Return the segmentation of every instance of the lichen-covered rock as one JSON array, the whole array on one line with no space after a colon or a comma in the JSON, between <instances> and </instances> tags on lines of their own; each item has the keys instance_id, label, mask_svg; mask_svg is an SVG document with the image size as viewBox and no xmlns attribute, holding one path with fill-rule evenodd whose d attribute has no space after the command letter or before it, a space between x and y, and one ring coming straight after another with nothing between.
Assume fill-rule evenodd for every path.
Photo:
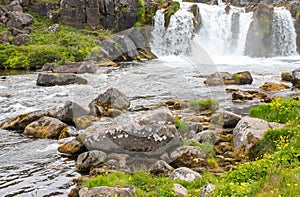
<instances>
[{"instance_id":1,"label":"lichen-covered rock","mask_svg":"<svg viewBox=\"0 0 300 197\"><path fill-rule=\"evenodd\" d=\"M171 174L170 173L175 169L173 167L168 164L168 163L163 160L158 160L160 161L157 161L154 165L150 167L150 170L149 170L151 174L158 175L162 175L166 176Z\"/></svg>"},{"instance_id":2,"label":"lichen-covered rock","mask_svg":"<svg viewBox=\"0 0 300 197\"><path fill-rule=\"evenodd\" d=\"M256 118L246 116L242 118L234 129L233 132L233 136L234 150L236 151L240 149L244 149L244 155L248 154L251 149L252 148L262 139L265 132L270 128L277 127L275 126L277 125L271 124L269 123L264 120ZM278 127L280 127L280 125L277 126Z\"/></svg>"},{"instance_id":3,"label":"lichen-covered rock","mask_svg":"<svg viewBox=\"0 0 300 197\"><path fill-rule=\"evenodd\" d=\"M91 168L98 167L105 161L107 155L104 152L96 150L91 151L85 152L79 155L76 162L76 166L77 170L82 171L89 171Z\"/></svg>"},{"instance_id":4,"label":"lichen-covered rock","mask_svg":"<svg viewBox=\"0 0 300 197\"><path fill-rule=\"evenodd\" d=\"M61 85L80 84L87 84L87 80L74 74L57 74L43 73L39 73L38 76L36 84L39 86L50 86Z\"/></svg>"},{"instance_id":5,"label":"lichen-covered rock","mask_svg":"<svg viewBox=\"0 0 300 197\"><path fill-rule=\"evenodd\" d=\"M44 116L54 117L54 116L56 112L55 110L37 110L39 111L30 112L15 116L7 120L2 123L2 129L12 130L23 131L27 125L35 121Z\"/></svg>"},{"instance_id":6,"label":"lichen-covered rock","mask_svg":"<svg viewBox=\"0 0 300 197\"><path fill-rule=\"evenodd\" d=\"M109 88L102 94L101 94L96 98L89 104L90 111L92 115L103 116L109 116L111 110L126 110L128 109L130 105L130 101L128 97L126 97L126 95L115 88Z\"/></svg>"},{"instance_id":7,"label":"lichen-covered rock","mask_svg":"<svg viewBox=\"0 0 300 197\"><path fill-rule=\"evenodd\" d=\"M199 173L192 170L186 167L182 167L175 169L170 176L171 179L175 180L179 179L180 180L191 182L197 179L202 179L202 177Z\"/></svg>"},{"instance_id":8,"label":"lichen-covered rock","mask_svg":"<svg viewBox=\"0 0 300 197\"><path fill-rule=\"evenodd\" d=\"M244 71L242 72L238 72L233 74L232 76L235 82L235 84L240 85L251 84L253 80L251 73L248 71Z\"/></svg>"},{"instance_id":9,"label":"lichen-covered rock","mask_svg":"<svg viewBox=\"0 0 300 197\"><path fill-rule=\"evenodd\" d=\"M94 197L98 196L113 197L117 196L124 197L136 197L135 192L135 188L132 186L117 186L113 187L103 186L99 186L101 187L88 188L84 188L80 189L79 193L79 197Z\"/></svg>"},{"instance_id":10,"label":"lichen-covered rock","mask_svg":"<svg viewBox=\"0 0 300 197\"><path fill-rule=\"evenodd\" d=\"M282 72L281 75L281 79L282 81L291 82L292 80L292 76L291 72Z\"/></svg>"},{"instance_id":11,"label":"lichen-covered rock","mask_svg":"<svg viewBox=\"0 0 300 197\"><path fill-rule=\"evenodd\" d=\"M234 128L237 124L241 118L241 116L234 113L227 111L221 112L223 113L213 115L210 120L211 125L222 126L220 127L227 128Z\"/></svg>"},{"instance_id":12,"label":"lichen-covered rock","mask_svg":"<svg viewBox=\"0 0 300 197\"><path fill-rule=\"evenodd\" d=\"M186 188L179 184L174 184L173 187L174 192L177 197L183 197L188 196L188 190Z\"/></svg>"},{"instance_id":13,"label":"lichen-covered rock","mask_svg":"<svg viewBox=\"0 0 300 197\"><path fill-rule=\"evenodd\" d=\"M59 120L51 117L47 117L45 116L38 119L38 120L31 123L25 127L23 134L32 136L36 138L51 138L58 139L59 136L62 130L68 126Z\"/></svg>"},{"instance_id":14,"label":"lichen-covered rock","mask_svg":"<svg viewBox=\"0 0 300 197\"><path fill-rule=\"evenodd\" d=\"M195 146L183 146L178 148L170 154L170 158L172 162L169 164L174 167L184 167L182 166L189 167L200 167L205 165L207 156L205 152L199 147Z\"/></svg>"},{"instance_id":15,"label":"lichen-covered rock","mask_svg":"<svg viewBox=\"0 0 300 197\"><path fill-rule=\"evenodd\" d=\"M27 26L31 25L33 22L33 17L29 14L24 13L21 11L13 11L8 13L8 21L6 23L6 27L11 28L22 29Z\"/></svg>"},{"instance_id":16,"label":"lichen-covered rock","mask_svg":"<svg viewBox=\"0 0 300 197\"><path fill-rule=\"evenodd\" d=\"M277 91L287 89L291 88L288 85L275 83L276 82L265 82L261 87L260 85L260 89L266 91Z\"/></svg>"},{"instance_id":17,"label":"lichen-covered rock","mask_svg":"<svg viewBox=\"0 0 300 197\"><path fill-rule=\"evenodd\" d=\"M207 184L201 187L200 192L200 197L210 197L215 189L216 189L216 185L210 183L208 184Z\"/></svg>"},{"instance_id":18,"label":"lichen-covered rock","mask_svg":"<svg viewBox=\"0 0 300 197\"><path fill-rule=\"evenodd\" d=\"M81 116L74 119L75 124L76 128L80 130L80 129L84 129L92 125L94 123L92 122L100 121L100 118L95 116L89 115L85 115L87 116Z\"/></svg>"},{"instance_id":19,"label":"lichen-covered rock","mask_svg":"<svg viewBox=\"0 0 300 197\"><path fill-rule=\"evenodd\" d=\"M86 150L82 142L77 139L78 138L73 138L68 141L63 143L63 144L58 147L58 151L61 153L68 154L77 154L81 153Z\"/></svg>"},{"instance_id":20,"label":"lichen-covered rock","mask_svg":"<svg viewBox=\"0 0 300 197\"><path fill-rule=\"evenodd\" d=\"M102 118L100 122L95 122L92 126L88 127L84 133L80 135L85 146L90 150L99 150L107 152L112 152L130 154L135 154L139 153L150 156L160 156L171 151L179 146L181 141L181 137L174 124L170 124L167 118L170 112L166 108L145 112L147 113L131 117L125 114L124 114L113 119L108 119ZM153 116L150 114L161 114L162 119L157 119L158 116ZM153 117L153 120L149 119L146 117ZM165 115L160 111L164 111Z\"/></svg>"}]
</instances>

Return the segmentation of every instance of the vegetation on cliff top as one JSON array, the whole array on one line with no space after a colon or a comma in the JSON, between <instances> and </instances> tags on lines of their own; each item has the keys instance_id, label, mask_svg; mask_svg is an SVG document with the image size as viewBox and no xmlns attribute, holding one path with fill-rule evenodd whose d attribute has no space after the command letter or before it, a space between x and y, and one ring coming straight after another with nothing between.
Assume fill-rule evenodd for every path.
<instances>
[{"instance_id":1,"label":"vegetation on cliff top","mask_svg":"<svg viewBox=\"0 0 300 197\"><path fill-rule=\"evenodd\" d=\"M54 24L47 18L32 14L34 17L34 23L31 27L33 32L29 35L34 39L27 41L25 45L18 46L10 44L0 44L0 68L10 69L31 68L38 68L44 65L44 64L53 62L59 64L63 64L68 61L74 62L83 60L94 51L98 51L99 47L98 39L101 37L105 37L110 35L110 31L104 31L100 30L96 31L91 31L87 29L78 29L60 24L58 31L49 31L48 27ZM8 29L1 26L0 27L2 34L9 34L8 38L10 41L14 39L14 36L10 35Z\"/></svg>"}]
</instances>

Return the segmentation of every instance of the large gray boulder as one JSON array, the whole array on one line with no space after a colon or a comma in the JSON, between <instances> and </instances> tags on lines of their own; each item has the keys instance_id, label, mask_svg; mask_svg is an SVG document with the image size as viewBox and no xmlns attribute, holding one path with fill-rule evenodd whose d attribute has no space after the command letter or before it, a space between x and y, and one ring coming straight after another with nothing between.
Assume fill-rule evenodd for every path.
<instances>
[{"instance_id":1,"label":"large gray boulder","mask_svg":"<svg viewBox=\"0 0 300 197\"><path fill-rule=\"evenodd\" d=\"M61 85L80 84L87 84L87 80L74 74L57 74L43 73L39 73L38 76L36 84L39 86L50 86Z\"/></svg>"},{"instance_id":2,"label":"large gray boulder","mask_svg":"<svg viewBox=\"0 0 300 197\"><path fill-rule=\"evenodd\" d=\"M160 158L163 155L170 152L179 146L181 142L181 137L174 124L169 122L168 118L170 111L165 108L147 112L146 114L138 115L135 117L131 117L127 114L123 114L113 119L104 119L99 122L95 122L92 126L88 127L83 134L80 135L85 147L90 150L99 150L107 152L130 154L137 154L156 157ZM156 117L151 114L159 114L161 118L160 120L149 120L148 117ZM161 115L164 111L165 115Z\"/></svg>"},{"instance_id":3,"label":"large gray boulder","mask_svg":"<svg viewBox=\"0 0 300 197\"><path fill-rule=\"evenodd\" d=\"M227 111L221 112L223 113L213 115L210 120L211 125L217 126L221 126L223 128L234 128L237 124L241 118L241 116L236 114L232 112Z\"/></svg>"}]
</instances>

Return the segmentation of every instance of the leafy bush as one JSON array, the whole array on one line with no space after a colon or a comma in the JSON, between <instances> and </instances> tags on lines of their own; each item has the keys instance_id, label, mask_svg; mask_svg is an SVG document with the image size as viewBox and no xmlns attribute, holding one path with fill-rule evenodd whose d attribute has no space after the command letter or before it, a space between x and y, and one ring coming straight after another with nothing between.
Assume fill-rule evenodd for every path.
<instances>
[{"instance_id":1,"label":"leafy bush","mask_svg":"<svg viewBox=\"0 0 300 197\"><path fill-rule=\"evenodd\" d=\"M292 121L296 119L299 119L300 115L300 101L299 101L292 99L287 99L277 98L270 103L268 104L260 105L259 107L250 109L249 115L253 117L264 119L264 120L272 122L285 123Z\"/></svg>"}]
</instances>

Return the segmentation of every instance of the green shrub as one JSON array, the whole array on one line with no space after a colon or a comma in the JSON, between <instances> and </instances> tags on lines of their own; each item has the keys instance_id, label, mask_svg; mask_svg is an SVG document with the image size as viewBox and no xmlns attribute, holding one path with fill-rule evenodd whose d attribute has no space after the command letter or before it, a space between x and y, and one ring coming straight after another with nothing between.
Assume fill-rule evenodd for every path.
<instances>
[{"instance_id":1,"label":"green shrub","mask_svg":"<svg viewBox=\"0 0 300 197\"><path fill-rule=\"evenodd\" d=\"M287 99L277 98L270 103L268 104L260 105L259 107L250 109L249 114L251 117L255 117L263 119L270 122L287 123L300 118L300 101L297 101L293 99Z\"/></svg>"}]
</instances>

